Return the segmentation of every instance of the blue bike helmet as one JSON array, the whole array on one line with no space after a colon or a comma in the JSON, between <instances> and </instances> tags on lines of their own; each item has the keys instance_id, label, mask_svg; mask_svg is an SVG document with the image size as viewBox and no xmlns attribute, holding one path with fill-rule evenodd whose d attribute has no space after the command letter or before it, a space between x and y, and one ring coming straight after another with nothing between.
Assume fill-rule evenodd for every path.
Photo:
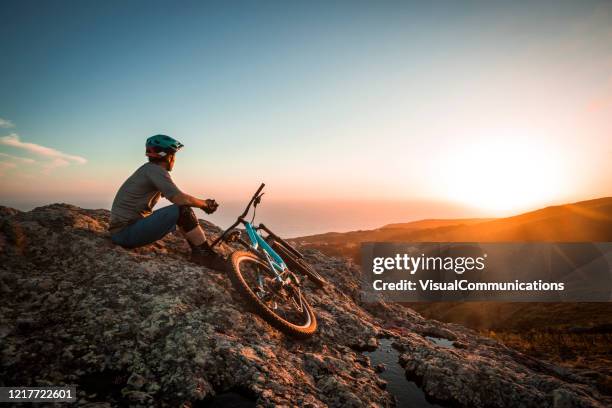
<instances>
[{"instance_id":1,"label":"blue bike helmet","mask_svg":"<svg viewBox=\"0 0 612 408\"><path fill-rule=\"evenodd\" d=\"M156 158L163 158L169 154L173 154L180 150L184 145L170 136L158 134L153 136L149 137L146 142L146 156Z\"/></svg>"}]
</instances>

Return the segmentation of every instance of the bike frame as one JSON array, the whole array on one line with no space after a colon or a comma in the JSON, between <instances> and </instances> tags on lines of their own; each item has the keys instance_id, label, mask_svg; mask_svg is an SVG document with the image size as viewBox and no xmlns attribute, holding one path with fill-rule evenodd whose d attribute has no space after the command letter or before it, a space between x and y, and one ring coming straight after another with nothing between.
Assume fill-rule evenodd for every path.
<instances>
[{"instance_id":1,"label":"bike frame","mask_svg":"<svg viewBox=\"0 0 612 408\"><path fill-rule=\"evenodd\" d=\"M281 256L275 251L261 235L257 230L262 229L273 235L262 223L259 227L255 227L248 221L245 218L250 210L251 205L257 206L261 198L260 192L266 184L262 183L257 191L250 201L242 215L238 217L235 223L223 232L210 246L213 247L225 239L228 233L234 229L239 224L243 224L247 233L250 242L241 241L251 249L258 254L263 253L271 269L275 275L276 280L283 282L282 274L288 269Z\"/></svg>"},{"instance_id":2,"label":"bike frame","mask_svg":"<svg viewBox=\"0 0 612 408\"><path fill-rule=\"evenodd\" d=\"M278 279L281 279L280 274L286 270L287 266L283 260L261 235L257 232L257 228L253 227L249 222L243 220L243 225L244 225L250 240L250 247L256 251L260 248L266 257L269 264L272 269L276 274ZM277 271L281 272L277 273Z\"/></svg>"}]
</instances>

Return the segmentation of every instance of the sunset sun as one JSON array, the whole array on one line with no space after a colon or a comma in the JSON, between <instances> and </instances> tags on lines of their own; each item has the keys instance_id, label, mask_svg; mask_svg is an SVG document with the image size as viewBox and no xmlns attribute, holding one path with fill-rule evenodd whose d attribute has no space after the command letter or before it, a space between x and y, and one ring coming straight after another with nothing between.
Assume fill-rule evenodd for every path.
<instances>
[{"instance_id":1,"label":"sunset sun","mask_svg":"<svg viewBox=\"0 0 612 408\"><path fill-rule=\"evenodd\" d=\"M561 192L562 168L558 152L553 152L549 146L527 140L522 141L505 140L468 145L454 152L445 159L442 169L445 193L449 199L486 210L500 212L512 212L543 204L558 197Z\"/></svg>"}]
</instances>

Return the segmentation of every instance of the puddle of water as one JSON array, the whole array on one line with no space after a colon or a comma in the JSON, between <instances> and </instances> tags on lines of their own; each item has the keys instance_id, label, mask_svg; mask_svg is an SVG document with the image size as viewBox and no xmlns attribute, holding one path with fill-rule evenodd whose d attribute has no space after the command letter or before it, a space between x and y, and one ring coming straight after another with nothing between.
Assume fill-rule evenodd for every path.
<instances>
[{"instance_id":1,"label":"puddle of water","mask_svg":"<svg viewBox=\"0 0 612 408\"><path fill-rule=\"evenodd\" d=\"M425 338L437 345L442 347L451 348L455 348L454 344L453 346L453 341L443 338L436 337L430 336L425 336Z\"/></svg>"},{"instance_id":2,"label":"puddle of water","mask_svg":"<svg viewBox=\"0 0 612 408\"><path fill-rule=\"evenodd\" d=\"M370 352L364 352L364 355L368 356L373 367L381 363L385 364L385 371L378 374L382 379L387 380L387 391L396 397L398 407L411 407L418 408L441 407L440 405L434 404L426 400L424 392L413 382L406 379L405 370L399 365L399 357L400 353L391 346L393 340L389 339L379 339L380 346L374 351Z\"/></svg>"}]
</instances>

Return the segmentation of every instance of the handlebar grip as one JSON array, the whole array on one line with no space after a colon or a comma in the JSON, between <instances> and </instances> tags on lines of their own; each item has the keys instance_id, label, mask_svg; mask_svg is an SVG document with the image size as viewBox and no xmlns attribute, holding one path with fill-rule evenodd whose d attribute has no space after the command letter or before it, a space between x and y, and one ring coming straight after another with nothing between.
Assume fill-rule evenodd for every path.
<instances>
[{"instance_id":1,"label":"handlebar grip","mask_svg":"<svg viewBox=\"0 0 612 408\"><path fill-rule=\"evenodd\" d=\"M254 195L255 196L259 195L259 194L264 187L265 187L265 183L262 183Z\"/></svg>"}]
</instances>

